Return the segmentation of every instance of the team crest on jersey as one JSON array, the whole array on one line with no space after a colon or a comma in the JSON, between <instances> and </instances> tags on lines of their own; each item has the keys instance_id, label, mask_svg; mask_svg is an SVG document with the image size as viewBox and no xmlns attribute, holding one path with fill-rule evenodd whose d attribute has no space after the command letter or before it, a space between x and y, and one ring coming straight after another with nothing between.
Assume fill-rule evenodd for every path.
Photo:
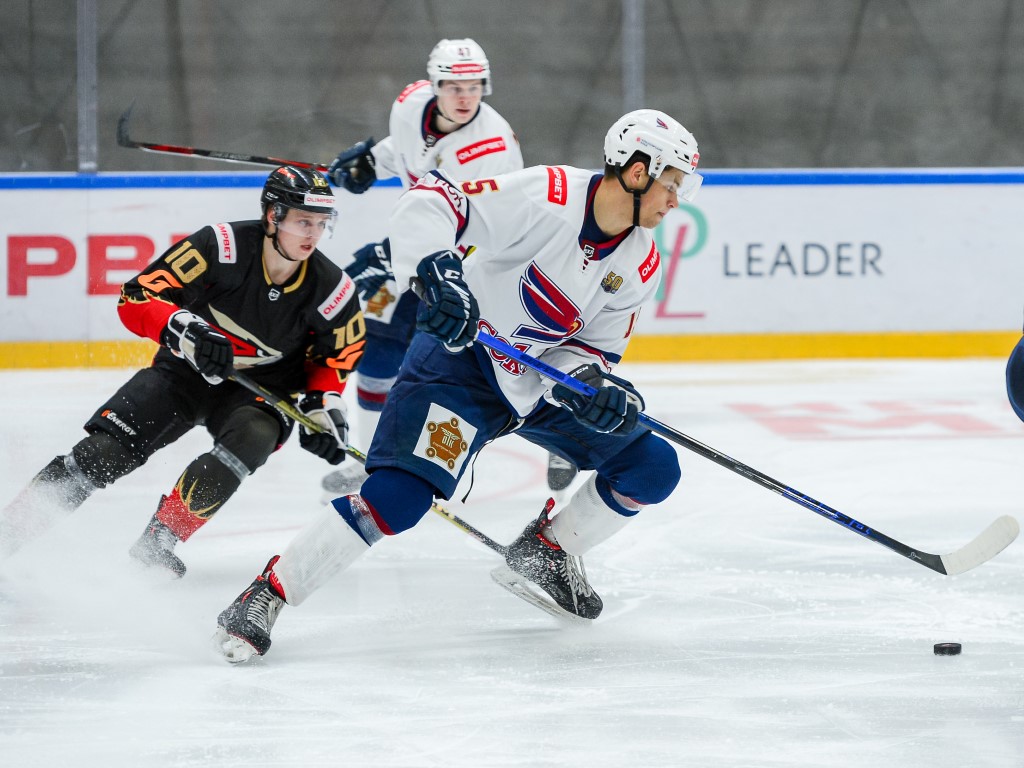
<instances>
[{"instance_id":1,"label":"team crest on jersey","mask_svg":"<svg viewBox=\"0 0 1024 768\"><path fill-rule=\"evenodd\" d=\"M268 292L268 299L273 302L277 300L282 295L280 289L273 285Z\"/></svg>"},{"instance_id":2,"label":"team crest on jersey","mask_svg":"<svg viewBox=\"0 0 1024 768\"><path fill-rule=\"evenodd\" d=\"M420 432L414 454L441 467L454 476L458 476L468 455L469 448L473 441L477 432L476 428L453 412L437 404L432 403Z\"/></svg>"},{"instance_id":3,"label":"team crest on jersey","mask_svg":"<svg viewBox=\"0 0 1024 768\"><path fill-rule=\"evenodd\" d=\"M389 305L396 302L396 297L390 290L386 283L378 291L367 303L363 314L372 315L379 318L383 316L384 312Z\"/></svg>"},{"instance_id":4,"label":"team crest on jersey","mask_svg":"<svg viewBox=\"0 0 1024 768\"><path fill-rule=\"evenodd\" d=\"M579 307L532 261L520 281L520 298L522 306L536 325L520 325L512 335L522 338L544 343L551 343L572 337L583 329L584 324Z\"/></svg>"}]
</instances>

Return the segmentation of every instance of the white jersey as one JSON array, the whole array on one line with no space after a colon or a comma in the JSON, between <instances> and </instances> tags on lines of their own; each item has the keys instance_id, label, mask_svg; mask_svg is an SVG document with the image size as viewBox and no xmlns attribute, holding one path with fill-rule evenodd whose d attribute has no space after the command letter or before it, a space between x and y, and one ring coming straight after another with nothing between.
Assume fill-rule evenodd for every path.
<instances>
[{"instance_id":1,"label":"white jersey","mask_svg":"<svg viewBox=\"0 0 1024 768\"><path fill-rule=\"evenodd\" d=\"M435 96L430 81L424 80L409 84L397 98L390 112L389 136L372 147L377 178L398 177L406 190L429 172L441 169L456 181L495 175L523 169L523 160L517 138L506 120L486 103L481 102L477 115L468 123L448 134L434 133L431 127L437 109Z\"/></svg>"},{"instance_id":2,"label":"white jersey","mask_svg":"<svg viewBox=\"0 0 1024 768\"><path fill-rule=\"evenodd\" d=\"M611 238L599 230L593 216L593 197L601 176L590 171L562 166L539 166L492 178L455 183L436 172L426 176L398 201L390 222L393 267L399 286L407 286L422 258L440 250L457 249L465 254L465 278L481 309L481 329L566 372L586 363L598 362L606 371L619 362L637 321L641 305L653 296L659 284L660 257L650 230L634 226ZM538 374L494 352L487 354L502 395L521 417L529 414L553 385Z\"/></svg>"}]
</instances>

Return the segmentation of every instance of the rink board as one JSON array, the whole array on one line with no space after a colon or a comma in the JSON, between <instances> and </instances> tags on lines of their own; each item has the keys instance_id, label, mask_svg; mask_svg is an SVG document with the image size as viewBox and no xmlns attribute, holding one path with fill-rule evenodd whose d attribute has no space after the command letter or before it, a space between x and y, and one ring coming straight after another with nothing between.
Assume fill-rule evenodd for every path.
<instances>
[{"instance_id":1,"label":"rink board","mask_svg":"<svg viewBox=\"0 0 1024 768\"><path fill-rule=\"evenodd\" d=\"M1024 261L1024 233L1015 222L1024 205L1024 173L1013 170L934 170L925 171L709 172L697 201L672 212L655 232L662 259L662 281L655 301L645 311L628 354L635 361L872 357L961 357L1006 355L1020 334ZM0 201L6 214L0 222L0 367L122 366L145 363L155 347L128 334L117 318L118 285L182 237L209 223L255 218L264 172L191 174L1 175ZM342 265L359 245L385 237L387 217L401 188L385 181L362 196L339 194L339 226L320 249Z\"/></svg>"}]
</instances>

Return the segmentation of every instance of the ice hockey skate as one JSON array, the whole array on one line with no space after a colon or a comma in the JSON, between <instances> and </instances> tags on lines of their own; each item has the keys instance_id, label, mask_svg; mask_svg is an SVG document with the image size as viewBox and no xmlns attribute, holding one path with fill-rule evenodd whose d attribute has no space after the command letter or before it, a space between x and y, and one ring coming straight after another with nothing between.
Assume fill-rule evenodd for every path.
<instances>
[{"instance_id":1,"label":"ice hockey skate","mask_svg":"<svg viewBox=\"0 0 1024 768\"><path fill-rule=\"evenodd\" d=\"M368 476L362 463L354 462L344 462L340 468L324 476L321 482L323 491L321 502L326 504L339 497L358 493Z\"/></svg>"},{"instance_id":2,"label":"ice hockey skate","mask_svg":"<svg viewBox=\"0 0 1024 768\"><path fill-rule=\"evenodd\" d=\"M491 572L492 579L501 586L522 599L557 617L570 620L576 623L588 623L599 616L603 607L602 600L588 583L581 558L570 555L546 538L542 532L550 525L550 513L555 501L549 500L538 518L527 526L521 535L506 549L506 566L500 566Z\"/></svg>"},{"instance_id":3,"label":"ice hockey skate","mask_svg":"<svg viewBox=\"0 0 1024 768\"><path fill-rule=\"evenodd\" d=\"M163 568L176 578L180 578L186 573L186 567L182 560L174 554L173 549L179 540L171 530L156 517L155 513L142 534L129 551L129 555L136 561L148 567ZM165 500L161 497L161 506Z\"/></svg>"},{"instance_id":4,"label":"ice hockey skate","mask_svg":"<svg viewBox=\"0 0 1024 768\"><path fill-rule=\"evenodd\" d=\"M569 487L578 473L578 468L570 462L554 453L548 453L548 460L547 481L550 491L557 493L563 491Z\"/></svg>"},{"instance_id":5,"label":"ice hockey skate","mask_svg":"<svg viewBox=\"0 0 1024 768\"><path fill-rule=\"evenodd\" d=\"M270 632L285 601L271 582L274 567L280 556L274 556L268 563L263 572L235 601L219 614L217 621L218 627L213 638L215 646L227 661L234 664L247 662L255 656L265 656L271 645Z\"/></svg>"}]
</instances>

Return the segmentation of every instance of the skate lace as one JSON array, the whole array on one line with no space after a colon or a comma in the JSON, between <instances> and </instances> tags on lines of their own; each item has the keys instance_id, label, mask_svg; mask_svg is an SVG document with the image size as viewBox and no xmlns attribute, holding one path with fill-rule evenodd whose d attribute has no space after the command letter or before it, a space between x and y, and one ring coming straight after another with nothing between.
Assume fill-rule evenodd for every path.
<instances>
[{"instance_id":1,"label":"skate lace","mask_svg":"<svg viewBox=\"0 0 1024 768\"><path fill-rule=\"evenodd\" d=\"M246 615L247 619L268 634L273 626L283 601L274 594L268 584L261 589L257 590L251 599L250 605Z\"/></svg>"},{"instance_id":2,"label":"skate lace","mask_svg":"<svg viewBox=\"0 0 1024 768\"><path fill-rule=\"evenodd\" d=\"M559 565L559 570L565 580L574 593L586 597L593 595L594 591L588 582L583 564L582 559L576 556L569 555L565 552L565 557Z\"/></svg>"}]
</instances>

